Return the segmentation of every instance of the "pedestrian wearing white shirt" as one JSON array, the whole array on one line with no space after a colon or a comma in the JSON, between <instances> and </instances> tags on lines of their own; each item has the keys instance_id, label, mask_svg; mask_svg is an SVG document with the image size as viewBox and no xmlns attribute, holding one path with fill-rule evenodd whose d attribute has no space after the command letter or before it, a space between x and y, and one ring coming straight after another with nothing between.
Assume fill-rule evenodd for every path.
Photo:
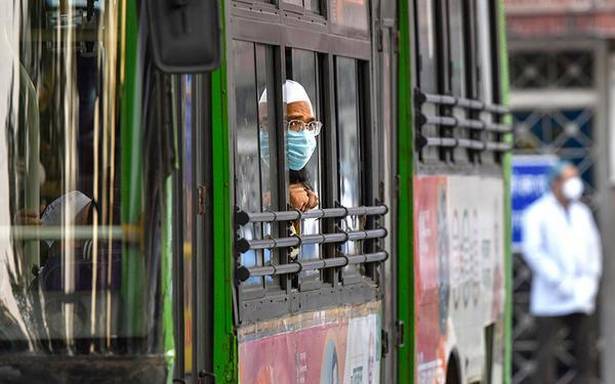
<instances>
[{"instance_id":1,"label":"pedestrian wearing white shirt","mask_svg":"<svg viewBox=\"0 0 615 384\"><path fill-rule=\"evenodd\" d=\"M538 348L536 359L537 368L534 383L547 384L556 383L556 366L555 355L557 334L565 325L569 328L573 339L577 373L576 383L593 383L594 372L593 343L591 317L595 309L595 304L601 272L602 258L600 237L591 212L587 206L579 201L583 191L583 183L575 166L567 162L561 162L553 167L550 178L550 191L530 206L525 213L523 220L523 249L524 257L533 273L530 301L530 313L536 317L537 324Z\"/></svg>"}]
</instances>

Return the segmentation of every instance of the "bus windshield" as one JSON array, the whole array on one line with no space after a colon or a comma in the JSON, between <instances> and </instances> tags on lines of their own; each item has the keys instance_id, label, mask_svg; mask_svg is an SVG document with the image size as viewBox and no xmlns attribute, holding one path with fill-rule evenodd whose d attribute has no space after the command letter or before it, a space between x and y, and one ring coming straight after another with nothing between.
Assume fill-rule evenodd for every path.
<instances>
[{"instance_id":1,"label":"bus windshield","mask_svg":"<svg viewBox=\"0 0 615 384\"><path fill-rule=\"evenodd\" d=\"M147 107L155 99L147 66L139 67L141 48L133 49L130 70L124 70L124 48L125 26L120 17L130 2L106 0L2 1L0 8L0 119L3 126L0 143L0 360L4 363L9 356L46 354L69 355L162 355L164 334L162 322L167 273L163 269L164 231L161 218L164 178L163 134L148 126L155 109ZM119 98L129 77L135 94L129 101Z\"/></svg>"}]
</instances>

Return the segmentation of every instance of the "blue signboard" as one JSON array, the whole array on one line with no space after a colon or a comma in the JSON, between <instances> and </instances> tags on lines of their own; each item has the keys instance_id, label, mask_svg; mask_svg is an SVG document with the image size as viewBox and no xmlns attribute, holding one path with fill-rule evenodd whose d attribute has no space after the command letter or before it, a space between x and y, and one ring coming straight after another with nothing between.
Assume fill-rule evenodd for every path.
<instances>
[{"instance_id":1,"label":"blue signboard","mask_svg":"<svg viewBox=\"0 0 615 384\"><path fill-rule=\"evenodd\" d=\"M548 189L548 175L551 168L558 160L557 156L549 155L514 155L512 159L511 193L512 205L512 245L514 251L519 251L521 246L522 238L522 230L521 226L523 211L532 203L544 194Z\"/></svg>"}]
</instances>

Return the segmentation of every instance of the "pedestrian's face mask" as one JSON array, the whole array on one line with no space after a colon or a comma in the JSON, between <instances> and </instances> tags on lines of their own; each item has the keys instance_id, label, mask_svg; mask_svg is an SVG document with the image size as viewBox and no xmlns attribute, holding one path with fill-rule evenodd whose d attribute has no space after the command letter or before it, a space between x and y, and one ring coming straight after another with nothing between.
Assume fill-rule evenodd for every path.
<instances>
[{"instance_id":1,"label":"pedestrian's face mask","mask_svg":"<svg viewBox=\"0 0 615 384\"><path fill-rule=\"evenodd\" d=\"M568 199L573 201L578 200L582 196L584 188L582 180L578 177L573 177L568 179L563 183L562 188L562 194Z\"/></svg>"}]
</instances>

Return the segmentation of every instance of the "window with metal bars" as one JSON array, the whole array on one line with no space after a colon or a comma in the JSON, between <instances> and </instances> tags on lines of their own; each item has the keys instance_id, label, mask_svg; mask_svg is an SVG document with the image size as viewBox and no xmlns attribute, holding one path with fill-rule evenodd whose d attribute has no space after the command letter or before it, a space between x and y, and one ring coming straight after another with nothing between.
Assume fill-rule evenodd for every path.
<instances>
[{"instance_id":1,"label":"window with metal bars","mask_svg":"<svg viewBox=\"0 0 615 384\"><path fill-rule=\"evenodd\" d=\"M501 154L509 150L511 145L504 140L506 134L511 132L511 127L502 124L503 116L509 112L499 104L499 56L498 32L496 22L496 3L492 0L475 1L428 0L415 2L417 62L417 86L415 90L414 106L416 113L415 147L419 157L419 165L440 164L456 167L462 167L501 163Z\"/></svg>"},{"instance_id":2,"label":"window with metal bars","mask_svg":"<svg viewBox=\"0 0 615 384\"><path fill-rule=\"evenodd\" d=\"M290 313L334 305L363 302L379 297L379 265L389 257L382 244L387 232L381 221L388 210L369 181L376 170L366 167L369 158L378 155L371 150L370 137L369 66L368 62L352 58L287 47L282 48L235 39L233 43L234 120L235 226L237 233L235 245L238 313L241 322L254 322ZM293 90L282 86L282 76L287 80L300 84L309 99L312 116L305 121L318 121L323 124L315 138L315 150L305 165L299 170L292 168L293 134L290 123L297 118ZM292 192L299 186L317 196L316 205L297 206Z\"/></svg>"}]
</instances>

